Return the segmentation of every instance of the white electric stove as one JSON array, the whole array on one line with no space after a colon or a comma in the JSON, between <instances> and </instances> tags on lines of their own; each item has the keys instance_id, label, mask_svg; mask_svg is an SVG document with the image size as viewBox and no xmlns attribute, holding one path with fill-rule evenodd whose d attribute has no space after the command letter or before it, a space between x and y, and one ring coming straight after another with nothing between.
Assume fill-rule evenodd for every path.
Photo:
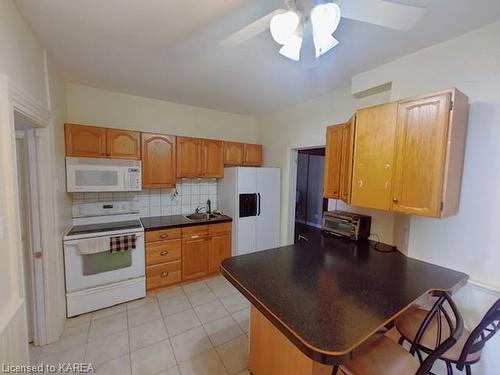
<instances>
[{"instance_id":1,"label":"white electric stove","mask_svg":"<svg viewBox=\"0 0 500 375\"><path fill-rule=\"evenodd\" d=\"M67 309L67 316L71 317L129 301L145 297L146 293L145 272L144 229L139 219L138 203L131 201L105 202L77 204L73 206L73 226L64 237L64 247ZM136 240L136 248L121 252L101 251L90 254L82 254L79 245L83 240L102 239L101 243L108 243L111 237L134 235Z\"/></svg>"}]
</instances>

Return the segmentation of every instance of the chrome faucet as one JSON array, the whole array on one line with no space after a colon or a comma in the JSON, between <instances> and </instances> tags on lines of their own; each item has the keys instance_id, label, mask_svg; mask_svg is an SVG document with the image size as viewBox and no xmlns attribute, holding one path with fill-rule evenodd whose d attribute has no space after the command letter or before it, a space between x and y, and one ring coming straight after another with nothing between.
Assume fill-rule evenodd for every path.
<instances>
[{"instance_id":1,"label":"chrome faucet","mask_svg":"<svg viewBox=\"0 0 500 375\"><path fill-rule=\"evenodd\" d=\"M202 210L206 211L206 207L204 206L198 206L195 211L196 214L201 213L201 211L204 211Z\"/></svg>"}]
</instances>

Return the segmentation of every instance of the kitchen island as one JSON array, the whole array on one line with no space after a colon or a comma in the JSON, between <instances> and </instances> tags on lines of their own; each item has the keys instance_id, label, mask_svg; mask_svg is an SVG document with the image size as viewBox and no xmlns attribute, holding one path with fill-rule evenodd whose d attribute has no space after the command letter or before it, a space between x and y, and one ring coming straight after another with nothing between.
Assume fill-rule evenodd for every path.
<instances>
[{"instance_id":1,"label":"kitchen island","mask_svg":"<svg viewBox=\"0 0 500 375\"><path fill-rule=\"evenodd\" d=\"M418 299L433 290L444 290L453 292L466 283L468 275L425 262L409 258L397 251L381 252L391 250L388 246L368 241L355 242L320 233L306 241L288 246L226 259L221 266L222 274L252 303L250 337L250 370L254 375L277 374L331 374L332 365L348 362L353 350L404 312Z\"/></svg>"}]
</instances>

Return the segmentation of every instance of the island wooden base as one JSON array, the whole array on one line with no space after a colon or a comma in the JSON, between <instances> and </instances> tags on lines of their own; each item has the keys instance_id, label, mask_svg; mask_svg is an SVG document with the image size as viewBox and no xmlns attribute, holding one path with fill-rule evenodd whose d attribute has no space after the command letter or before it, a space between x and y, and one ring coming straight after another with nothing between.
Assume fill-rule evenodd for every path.
<instances>
[{"instance_id":1,"label":"island wooden base","mask_svg":"<svg viewBox=\"0 0 500 375\"><path fill-rule=\"evenodd\" d=\"M312 360L304 354L291 342L265 317L252 305L251 310L250 337L250 358L249 369L253 375L332 375L332 366L325 365Z\"/></svg>"}]
</instances>

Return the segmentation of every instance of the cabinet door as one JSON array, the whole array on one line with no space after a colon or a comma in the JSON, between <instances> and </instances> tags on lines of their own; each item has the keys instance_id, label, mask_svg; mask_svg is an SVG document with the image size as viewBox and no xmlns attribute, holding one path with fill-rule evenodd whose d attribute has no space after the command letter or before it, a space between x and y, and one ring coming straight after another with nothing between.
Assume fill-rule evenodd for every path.
<instances>
[{"instance_id":1,"label":"cabinet door","mask_svg":"<svg viewBox=\"0 0 500 375\"><path fill-rule=\"evenodd\" d=\"M183 280L188 280L198 278L208 274L208 235L198 235L194 234L183 238L182 244L182 272Z\"/></svg>"},{"instance_id":2,"label":"cabinet door","mask_svg":"<svg viewBox=\"0 0 500 375\"><path fill-rule=\"evenodd\" d=\"M357 111L356 123L351 200L351 205L384 210L389 210L391 206L391 198L395 135L398 103L390 103Z\"/></svg>"},{"instance_id":3,"label":"cabinet door","mask_svg":"<svg viewBox=\"0 0 500 375\"><path fill-rule=\"evenodd\" d=\"M342 149L341 174L340 175L340 197L345 203L350 204L351 200L352 175L353 153L354 138L355 126L355 115L348 123L343 126Z\"/></svg>"},{"instance_id":4,"label":"cabinet door","mask_svg":"<svg viewBox=\"0 0 500 375\"><path fill-rule=\"evenodd\" d=\"M248 166L255 166L257 167L262 165L262 145L254 144L244 144L244 156L243 165Z\"/></svg>"},{"instance_id":5,"label":"cabinet door","mask_svg":"<svg viewBox=\"0 0 500 375\"><path fill-rule=\"evenodd\" d=\"M106 129L107 155L108 157L118 159L141 159L141 149L140 134L139 132L110 129Z\"/></svg>"},{"instance_id":6,"label":"cabinet door","mask_svg":"<svg viewBox=\"0 0 500 375\"><path fill-rule=\"evenodd\" d=\"M176 159L175 138L174 136L150 134L142 133L142 161L143 179L142 183L144 188L174 187L176 183Z\"/></svg>"},{"instance_id":7,"label":"cabinet door","mask_svg":"<svg viewBox=\"0 0 500 375\"><path fill-rule=\"evenodd\" d=\"M244 144L235 142L224 142L224 164L232 166L239 166L243 165Z\"/></svg>"},{"instance_id":8,"label":"cabinet door","mask_svg":"<svg viewBox=\"0 0 500 375\"><path fill-rule=\"evenodd\" d=\"M441 212L442 197L448 134L449 116L451 104L451 93L444 94L410 101L403 101L399 103L396 145L395 174L393 192L393 210L406 213L426 216L439 217Z\"/></svg>"},{"instance_id":9,"label":"cabinet door","mask_svg":"<svg viewBox=\"0 0 500 375\"><path fill-rule=\"evenodd\" d=\"M231 233L230 232L226 233L222 233L210 236L209 243L209 273L215 273L220 271L220 266L222 261L227 258L231 257Z\"/></svg>"},{"instance_id":10,"label":"cabinet door","mask_svg":"<svg viewBox=\"0 0 500 375\"><path fill-rule=\"evenodd\" d=\"M224 175L224 163L223 142L221 141L204 139L202 142L202 158L203 176L207 177L218 178L222 178Z\"/></svg>"},{"instance_id":11,"label":"cabinet door","mask_svg":"<svg viewBox=\"0 0 500 375\"><path fill-rule=\"evenodd\" d=\"M106 158L106 129L98 127L70 124L65 124L65 132L66 156L81 157Z\"/></svg>"},{"instance_id":12,"label":"cabinet door","mask_svg":"<svg viewBox=\"0 0 500 375\"><path fill-rule=\"evenodd\" d=\"M203 175L203 170L201 160L201 139L188 137L177 137L177 178L186 177L199 177Z\"/></svg>"},{"instance_id":13,"label":"cabinet door","mask_svg":"<svg viewBox=\"0 0 500 375\"><path fill-rule=\"evenodd\" d=\"M325 198L338 199L340 198L340 182L341 170L342 150L343 128L343 124L327 127L326 142L324 176L324 188L323 195Z\"/></svg>"}]
</instances>

